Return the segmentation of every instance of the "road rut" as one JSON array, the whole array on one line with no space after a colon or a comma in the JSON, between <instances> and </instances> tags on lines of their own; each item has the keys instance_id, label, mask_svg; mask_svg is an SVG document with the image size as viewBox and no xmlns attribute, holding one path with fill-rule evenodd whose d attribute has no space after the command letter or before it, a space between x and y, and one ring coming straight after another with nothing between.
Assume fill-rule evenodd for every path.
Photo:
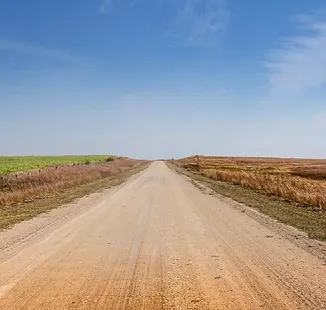
<instances>
[{"instance_id":1,"label":"road rut","mask_svg":"<svg viewBox=\"0 0 326 310\"><path fill-rule=\"evenodd\" d=\"M326 267L324 261L298 247L290 241L259 223L249 216L216 197L204 194L184 177L172 171L162 162L154 162L148 169L135 176L119 187L86 197L79 202L30 221L17 225L11 230L0 233L0 309L207 309L326 309Z\"/></svg>"}]
</instances>

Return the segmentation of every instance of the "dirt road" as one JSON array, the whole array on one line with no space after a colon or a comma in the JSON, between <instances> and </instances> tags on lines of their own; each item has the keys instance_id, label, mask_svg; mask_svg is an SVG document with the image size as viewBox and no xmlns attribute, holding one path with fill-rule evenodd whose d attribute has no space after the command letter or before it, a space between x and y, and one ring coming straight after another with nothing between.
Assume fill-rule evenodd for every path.
<instances>
[{"instance_id":1,"label":"dirt road","mask_svg":"<svg viewBox=\"0 0 326 310\"><path fill-rule=\"evenodd\" d=\"M155 162L148 169L133 177L123 185L82 199L77 203L15 226L12 230L0 233L0 309L176 309L326 309L326 262L300 248L277 232L272 231L249 216L215 197L204 194L183 177L170 170L163 162Z\"/></svg>"}]
</instances>

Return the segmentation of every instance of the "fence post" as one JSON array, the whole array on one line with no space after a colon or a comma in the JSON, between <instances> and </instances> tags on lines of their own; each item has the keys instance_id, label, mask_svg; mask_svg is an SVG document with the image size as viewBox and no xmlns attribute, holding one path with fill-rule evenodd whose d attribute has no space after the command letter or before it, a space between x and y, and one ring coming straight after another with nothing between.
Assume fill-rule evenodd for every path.
<instances>
[{"instance_id":1,"label":"fence post","mask_svg":"<svg viewBox=\"0 0 326 310\"><path fill-rule=\"evenodd\" d=\"M197 169L199 173L200 170L200 159L199 155L196 155L197 163Z\"/></svg>"}]
</instances>

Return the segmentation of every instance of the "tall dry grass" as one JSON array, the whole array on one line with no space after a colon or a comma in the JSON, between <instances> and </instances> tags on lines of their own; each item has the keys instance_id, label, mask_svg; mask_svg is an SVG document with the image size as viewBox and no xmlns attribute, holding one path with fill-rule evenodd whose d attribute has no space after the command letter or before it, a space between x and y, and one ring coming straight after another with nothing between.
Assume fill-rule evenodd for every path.
<instances>
[{"instance_id":1,"label":"tall dry grass","mask_svg":"<svg viewBox=\"0 0 326 310\"><path fill-rule=\"evenodd\" d=\"M326 182L319 181L281 174L275 175L256 172L233 171L213 170L203 170L202 172L206 175L217 180L227 182L256 190L262 191L270 195L273 195L292 201L305 205L309 205L315 207L326 210Z\"/></svg>"},{"instance_id":2,"label":"tall dry grass","mask_svg":"<svg viewBox=\"0 0 326 310\"><path fill-rule=\"evenodd\" d=\"M296 159L268 158L221 157L216 157L194 156L175 161L175 163L188 169L199 172L213 179L238 185L255 190L261 191L270 195L274 195L303 205L310 206L326 211L326 160Z\"/></svg>"},{"instance_id":3,"label":"tall dry grass","mask_svg":"<svg viewBox=\"0 0 326 310\"><path fill-rule=\"evenodd\" d=\"M24 202L30 201L34 199L57 191L61 191L72 187L78 185L94 181L119 174L121 172L144 162L127 159L118 159L111 163L93 164L74 166L53 167L40 170L17 174L12 174L4 176L0 176L0 207L5 207Z\"/></svg>"}]
</instances>

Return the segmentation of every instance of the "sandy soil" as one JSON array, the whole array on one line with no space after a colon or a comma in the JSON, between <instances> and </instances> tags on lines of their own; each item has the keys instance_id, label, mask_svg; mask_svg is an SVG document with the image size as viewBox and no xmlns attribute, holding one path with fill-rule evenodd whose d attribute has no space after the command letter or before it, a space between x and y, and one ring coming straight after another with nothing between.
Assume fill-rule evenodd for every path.
<instances>
[{"instance_id":1,"label":"sandy soil","mask_svg":"<svg viewBox=\"0 0 326 310\"><path fill-rule=\"evenodd\" d=\"M0 233L0 309L206 309L326 309L326 268L325 261L303 249L293 242L224 200L204 193L194 186L184 177L172 171L162 162L155 162L148 169L133 177L121 186L80 199L77 203L56 210L27 222L16 225L13 229Z\"/></svg>"}]
</instances>

